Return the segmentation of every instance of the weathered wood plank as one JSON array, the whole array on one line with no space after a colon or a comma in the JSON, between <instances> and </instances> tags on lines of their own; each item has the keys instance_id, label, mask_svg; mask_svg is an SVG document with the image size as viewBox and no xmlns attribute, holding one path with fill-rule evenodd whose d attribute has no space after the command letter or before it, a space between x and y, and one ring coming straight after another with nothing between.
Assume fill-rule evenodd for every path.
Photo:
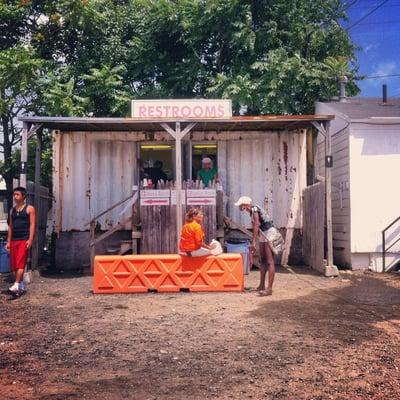
<instances>
[{"instance_id":1,"label":"weathered wood plank","mask_svg":"<svg viewBox=\"0 0 400 400\"><path fill-rule=\"evenodd\" d=\"M325 203L324 198L325 194L324 185L323 183L318 183L303 190L303 214L304 218L303 233L303 255L305 263L315 269L321 272L324 272L324 267L323 263L324 255L324 239Z\"/></svg>"}]
</instances>

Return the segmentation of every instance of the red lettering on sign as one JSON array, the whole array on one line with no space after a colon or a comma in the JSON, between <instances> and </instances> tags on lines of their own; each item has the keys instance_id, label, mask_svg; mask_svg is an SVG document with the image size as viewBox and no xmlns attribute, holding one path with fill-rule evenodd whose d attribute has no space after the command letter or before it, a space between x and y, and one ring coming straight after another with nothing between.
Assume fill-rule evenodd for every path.
<instances>
[{"instance_id":1,"label":"red lettering on sign","mask_svg":"<svg viewBox=\"0 0 400 400\"><path fill-rule=\"evenodd\" d=\"M152 205L153 204L167 204L169 203L169 199L162 199L158 200L152 199L147 200L148 199L144 200L143 199L143 203Z\"/></svg>"},{"instance_id":2,"label":"red lettering on sign","mask_svg":"<svg viewBox=\"0 0 400 400\"><path fill-rule=\"evenodd\" d=\"M218 105L218 110L217 117L223 117L224 115L224 109L223 105Z\"/></svg>"},{"instance_id":3,"label":"red lettering on sign","mask_svg":"<svg viewBox=\"0 0 400 400\"><path fill-rule=\"evenodd\" d=\"M156 117L160 117L164 116L162 114L162 107L160 106L156 106L155 109L156 109L156 113L155 115Z\"/></svg>"},{"instance_id":4,"label":"red lettering on sign","mask_svg":"<svg viewBox=\"0 0 400 400\"><path fill-rule=\"evenodd\" d=\"M215 117L216 115L216 113L215 106L206 106L205 109L205 117L212 118L210 117Z\"/></svg>"},{"instance_id":5,"label":"red lettering on sign","mask_svg":"<svg viewBox=\"0 0 400 400\"><path fill-rule=\"evenodd\" d=\"M177 117L181 116L179 114L179 107L177 106L173 106L172 109L172 117Z\"/></svg>"},{"instance_id":6,"label":"red lettering on sign","mask_svg":"<svg viewBox=\"0 0 400 400\"><path fill-rule=\"evenodd\" d=\"M196 117L202 117L203 115L203 108L200 106L195 106L193 109L193 115Z\"/></svg>"},{"instance_id":7,"label":"red lettering on sign","mask_svg":"<svg viewBox=\"0 0 400 400\"><path fill-rule=\"evenodd\" d=\"M150 117L154 117L154 106L148 106L148 116Z\"/></svg>"},{"instance_id":8,"label":"red lettering on sign","mask_svg":"<svg viewBox=\"0 0 400 400\"><path fill-rule=\"evenodd\" d=\"M189 117L191 113L191 110L189 106L183 106L181 110L182 117Z\"/></svg>"},{"instance_id":9,"label":"red lettering on sign","mask_svg":"<svg viewBox=\"0 0 400 400\"><path fill-rule=\"evenodd\" d=\"M143 105L139 107L139 117L146 117L146 107L147 106Z\"/></svg>"}]
</instances>

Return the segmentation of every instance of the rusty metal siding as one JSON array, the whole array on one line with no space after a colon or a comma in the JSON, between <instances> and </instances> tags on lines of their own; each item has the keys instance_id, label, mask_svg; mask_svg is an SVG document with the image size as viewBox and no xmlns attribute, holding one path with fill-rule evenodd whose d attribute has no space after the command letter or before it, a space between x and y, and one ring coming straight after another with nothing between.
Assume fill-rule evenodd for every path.
<instances>
[{"instance_id":1,"label":"rusty metal siding","mask_svg":"<svg viewBox=\"0 0 400 400\"><path fill-rule=\"evenodd\" d=\"M228 201L226 213L245 225L250 225L249 217L238 210L233 203L242 195L249 195L261 206L266 206L274 219L276 226L284 228L301 228L301 193L306 184L306 139L305 130L295 130L284 132L271 131L237 132L193 132L191 140L218 140L218 156L219 172ZM55 221L56 231L87 230L86 224L92 217L130 194L137 177L137 141L146 139L143 134L132 134L124 132L100 133L76 132L70 133L56 134L54 144L54 169ZM100 221L103 230L117 221L122 207L105 215ZM154 139L163 140L169 135L161 132Z\"/></svg>"},{"instance_id":2,"label":"rusty metal siding","mask_svg":"<svg viewBox=\"0 0 400 400\"><path fill-rule=\"evenodd\" d=\"M272 216L277 227L288 228L302 228L301 213L301 194L306 185L306 150L305 131L282 133L269 133L262 138L258 137L252 139L227 141L223 146L223 151L226 155L226 163L222 163L221 177L228 197L227 211L230 216L244 225L250 226L249 216L240 212L238 208L233 205L240 196L246 195L251 197L255 203L267 208Z\"/></svg>"},{"instance_id":3,"label":"rusty metal siding","mask_svg":"<svg viewBox=\"0 0 400 400\"><path fill-rule=\"evenodd\" d=\"M113 140L109 140L109 135L98 133L92 133L88 135L84 133L70 133L59 135L55 145L58 149L54 169L56 218L55 225L62 231L68 231L75 230L80 231L89 229L85 224L94 216L130 194L136 173L136 141L128 140L125 133L112 133ZM118 213L122 210L123 205L107 214L99 220L102 230L118 221Z\"/></svg>"}]
</instances>

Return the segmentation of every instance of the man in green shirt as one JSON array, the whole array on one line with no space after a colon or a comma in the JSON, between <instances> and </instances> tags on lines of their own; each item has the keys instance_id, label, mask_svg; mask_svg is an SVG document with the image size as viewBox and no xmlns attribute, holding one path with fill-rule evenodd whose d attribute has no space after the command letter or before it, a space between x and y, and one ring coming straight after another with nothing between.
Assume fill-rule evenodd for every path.
<instances>
[{"instance_id":1,"label":"man in green shirt","mask_svg":"<svg viewBox=\"0 0 400 400\"><path fill-rule=\"evenodd\" d=\"M213 181L218 182L218 175L217 170L213 167L213 163L211 159L207 157L202 159L202 168L198 171L197 175L197 179L202 181L205 187L209 186Z\"/></svg>"}]
</instances>

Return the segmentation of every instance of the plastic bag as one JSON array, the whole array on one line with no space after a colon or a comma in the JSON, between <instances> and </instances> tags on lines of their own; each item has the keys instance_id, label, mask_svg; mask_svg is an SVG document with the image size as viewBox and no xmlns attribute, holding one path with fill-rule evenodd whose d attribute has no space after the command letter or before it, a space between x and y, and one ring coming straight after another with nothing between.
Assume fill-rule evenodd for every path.
<instances>
[{"instance_id":1,"label":"plastic bag","mask_svg":"<svg viewBox=\"0 0 400 400\"><path fill-rule=\"evenodd\" d=\"M216 247L214 249L210 250L210 253L213 255L218 255L223 253L223 250L221 244L217 240L213 239L210 244L216 244Z\"/></svg>"},{"instance_id":2,"label":"plastic bag","mask_svg":"<svg viewBox=\"0 0 400 400\"><path fill-rule=\"evenodd\" d=\"M262 232L262 233L265 237L270 245L271 249L275 255L278 255L284 251L285 245L284 247L285 242L281 234L277 228L273 227L270 227L266 232Z\"/></svg>"}]
</instances>

